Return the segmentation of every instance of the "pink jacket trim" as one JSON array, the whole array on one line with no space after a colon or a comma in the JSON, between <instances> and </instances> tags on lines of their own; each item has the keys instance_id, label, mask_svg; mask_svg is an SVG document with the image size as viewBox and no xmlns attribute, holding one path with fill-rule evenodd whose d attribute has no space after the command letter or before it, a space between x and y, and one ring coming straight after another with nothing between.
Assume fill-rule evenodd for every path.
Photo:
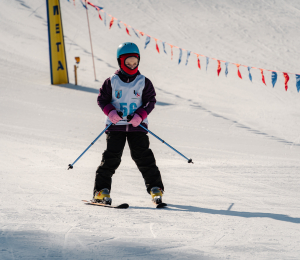
<instances>
[{"instance_id":1,"label":"pink jacket trim","mask_svg":"<svg viewBox=\"0 0 300 260\"><path fill-rule=\"evenodd\" d=\"M115 107L110 103L108 104L104 107L103 112L106 113L104 114L108 116L109 112L115 109Z\"/></svg>"},{"instance_id":2,"label":"pink jacket trim","mask_svg":"<svg viewBox=\"0 0 300 260\"><path fill-rule=\"evenodd\" d=\"M141 107L139 108L134 112L137 113L142 119L143 120L148 117L146 116L148 115L146 111Z\"/></svg>"}]
</instances>

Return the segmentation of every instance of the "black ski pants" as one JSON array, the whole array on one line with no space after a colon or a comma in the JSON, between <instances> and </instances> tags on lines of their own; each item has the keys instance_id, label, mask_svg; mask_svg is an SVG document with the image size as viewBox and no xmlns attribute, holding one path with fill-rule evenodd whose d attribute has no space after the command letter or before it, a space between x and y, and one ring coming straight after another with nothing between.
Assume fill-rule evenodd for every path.
<instances>
[{"instance_id":1,"label":"black ski pants","mask_svg":"<svg viewBox=\"0 0 300 260\"><path fill-rule=\"evenodd\" d=\"M132 158L135 162L144 179L147 191L149 194L152 187L158 187L164 190L160 172L156 164L155 158L153 153L151 149L149 149L149 138L147 134L143 132L125 132L113 131L106 134L107 148L104 152L102 156L102 160L100 165L97 169L96 174L94 188L94 193L103 189L103 188L107 188L111 190L112 177L116 170L119 166L121 162L121 159L126 142L127 138Z\"/></svg>"}]
</instances>

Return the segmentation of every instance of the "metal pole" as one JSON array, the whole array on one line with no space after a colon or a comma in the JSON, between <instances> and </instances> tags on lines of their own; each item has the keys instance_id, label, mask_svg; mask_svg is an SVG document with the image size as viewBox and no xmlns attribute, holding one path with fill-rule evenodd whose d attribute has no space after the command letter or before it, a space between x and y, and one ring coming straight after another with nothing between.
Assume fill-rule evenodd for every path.
<instances>
[{"instance_id":1,"label":"metal pole","mask_svg":"<svg viewBox=\"0 0 300 260\"><path fill-rule=\"evenodd\" d=\"M70 164L67 166L69 166L68 170L71 169L73 169L73 165L77 162L88 149L97 141L100 137L113 123L110 123L98 136L85 150L73 163L74 164ZM117 112L118 114L121 118L123 117L123 113L120 111Z\"/></svg>"},{"instance_id":2,"label":"metal pole","mask_svg":"<svg viewBox=\"0 0 300 260\"><path fill-rule=\"evenodd\" d=\"M86 9L87 19L89 31L90 42L91 48L92 56L94 71L95 81L97 80L96 77L95 65L94 60L93 50L92 43L90 28L89 21L88 10L87 5L87 1L85 1L86 3Z\"/></svg>"},{"instance_id":3,"label":"metal pole","mask_svg":"<svg viewBox=\"0 0 300 260\"><path fill-rule=\"evenodd\" d=\"M74 65L74 69L75 79L75 85L77 85L77 65Z\"/></svg>"},{"instance_id":4,"label":"metal pole","mask_svg":"<svg viewBox=\"0 0 300 260\"><path fill-rule=\"evenodd\" d=\"M73 169L73 165L78 161L89 148L97 141L100 137L112 124L111 122L98 136L85 150L73 163L68 165L69 166L68 170L71 169Z\"/></svg>"},{"instance_id":5,"label":"metal pole","mask_svg":"<svg viewBox=\"0 0 300 260\"><path fill-rule=\"evenodd\" d=\"M139 126L146 130L147 131L159 140L165 144L179 154L187 160L188 160L188 163L193 163L192 159L189 159L178 151L163 140L157 136L148 129L143 126L140 124Z\"/></svg>"}]
</instances>

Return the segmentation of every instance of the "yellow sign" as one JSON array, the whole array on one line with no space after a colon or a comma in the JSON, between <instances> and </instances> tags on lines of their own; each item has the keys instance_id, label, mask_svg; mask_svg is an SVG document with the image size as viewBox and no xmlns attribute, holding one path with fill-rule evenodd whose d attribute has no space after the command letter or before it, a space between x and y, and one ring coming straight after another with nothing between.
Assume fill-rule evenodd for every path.
<instances>
[{"instance_id":1,"label":"yellow sign","mask_svg":"<svg viewBox=\"0 0 300 260\"><path fill-rule=\"evenodd\" d=\"M60 4L59 0L46 0L47 7L48 23L49 48L50 62L51 80L51 84L64 84L69 83L68 77L67 66L65 51L61 14Z\"/></svg>"}]
</instances>

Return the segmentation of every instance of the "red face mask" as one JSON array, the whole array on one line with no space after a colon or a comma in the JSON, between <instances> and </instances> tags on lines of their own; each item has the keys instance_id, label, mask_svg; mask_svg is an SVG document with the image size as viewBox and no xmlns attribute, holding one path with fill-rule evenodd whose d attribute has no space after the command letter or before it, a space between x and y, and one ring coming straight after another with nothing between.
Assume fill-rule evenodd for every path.
<instances>
[{"instance_id":1,"label":"red face mask","mask_svg":"<svg viewBox=\"0 0 300 260\"><path fill-rule=\"evenodd\" d=\"M126 73L130 75L132 75L136 74L138 70L138 66L139 64L133 69L130 68L125 65L125 60L129 57L134 57L138 58L139 61L139 55L137 54L123 54L125 55L121 55L119 59L120 59L120 66L122 70Z\"/></svg>"}]
</instances>

